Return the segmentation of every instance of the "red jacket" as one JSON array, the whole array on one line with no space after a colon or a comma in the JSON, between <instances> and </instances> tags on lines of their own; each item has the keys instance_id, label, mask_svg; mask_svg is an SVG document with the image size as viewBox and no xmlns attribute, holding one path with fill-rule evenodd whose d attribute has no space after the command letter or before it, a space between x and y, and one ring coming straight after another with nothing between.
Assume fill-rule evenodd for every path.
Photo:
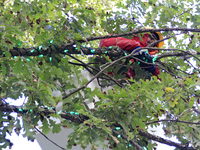
<instances>
[{"instance_id":1,"label":"red jacket","mask_svg":"<svg viewBox=\"0 0 200 150\"><path fill-rule=\"evenodd\" d=\"M123 50L131 51L137 47L139 46L141 47L145 47L149 44L146 44L149 34L147 33L145 33L142 38L142 42L139 37L136 36L131 39L124 38L120 37L114 38L102 39L100 42L100 43L99 47L102 48L102 47L106 48L110 46L118 46ZM158 50L153 50L150 52L149 50L149 54L151 55L154 55L157 51Z\"/></svg>"},{"instance_id":2,"label":"red jacket","mask_svg":"<svg viewBox=\"0 0 200 150\"><path fill-rule=\"evenodd\" d=\"M148 33L145 33L142 38L142 42L139 37L136 36L131 39L124 38L122 37L112 38L102 39L100 42L100 43L99 47L102 48L102 47L106 48L110 46L118 46L123 50L130 51L130 52L136 48L137 47L145 47L149 44L146 43L149 35ZM126 74L127 77L129 78L133 77L133 79L135 75L132 69L130 68ZM156 70L153 73L153 75L157 76L158 79L158 74L160 74L159 70L156 66ZM153 50L155 51L148 52L152 55L154 55L157 51L158 50ZM108 73L111 74L113 75L113 73Z\"/></svg>"}]
</instances>

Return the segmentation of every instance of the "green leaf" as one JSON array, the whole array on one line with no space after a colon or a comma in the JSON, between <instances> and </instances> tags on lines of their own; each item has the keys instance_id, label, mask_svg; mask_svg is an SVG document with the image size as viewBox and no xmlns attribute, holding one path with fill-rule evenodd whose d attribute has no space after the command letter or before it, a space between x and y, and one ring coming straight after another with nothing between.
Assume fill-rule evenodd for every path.
<instances>
[{"instance_id":1,"label":"green leaf","mask_svg":"<svg viewBox=\"0 0 200 150\"><path fill-rule=\"evenodd\" d=\"M80 125L78 129L77 128L76 132L80 132L81 133L85 131L89 128L91 128L89 126L85 125L81 124L83 125Z\"/></svg>"},{"instance_id":2,"label":"green leaf","mask_svg":"<svg viewBox=\"0 0 200 150\"><path fill-rule=\"evenodd\" d=\"M192 97L189 101L189 106L191 109L194 105L194 97Z\"/></svg>"},{"instance_id":3,"label":"green leaf","mask_svg":"<svg viewBox=\"0 0 200 150\"><path fill-rule=\"evenodd\" d=\"M22 64L20 59L18 59L15 64L15 65L13 69L14 73L19 74L22 72Z\"/></svg>"},{"instance_id":4,"label":"green leaf","mask_svg":"<svg viewBox=\"0 0 200 150\"><path fill-rule=\"evenodd\" d=\"M73 126L73 125L70 121L66 120L64 120L62 124L64 125L62 126L66 126L68 128L72 128Z\"/></svg>"},{"instance_id":5,"label":"green leaf","mask_svg":"<svg viewBox=\"0 0 200 150\"><path fill-rule=\"evenodd\" d=\"M44 118L42 128L41 126L42 131L46 136L51 130L49 127L49 125L46 118Z\"/></svg>"},{"instance_id":6,"label":"green leaf","mask_svg":"<svg viewBox=\"0 0 200 150\"><path fill-rule=\"evenodd\" d=\"M52 127L53 125L52 132L53 133L59 133L61 130L61 124L56 124L56 122L50 119L49 120Z\"/></svg>"},{"instance_id":7,"label":"green leaf","mask_svg":"<svg viewBox=\"0 0 200 150\"><path fill-rule=\"evenodd\" d=\"M10 58L11 57L11 53L7 51L5 53L6 58Z\"/></svg>"},{"instance_id":8,"label":"green leaf","mask_svg":"<svg viewBox=\"0 0 200 150\"><path fill-rule=\"evenodd\" d=\"M134 134L131 132L129 132L127 133L128 137L128 141L131 140L135 139L134 138Z\"/></svg>"},{"instance_id":9,"label":"green leaf","mask_svg":"<svg viewBox=\"0 0 200 150\"><path fill-rule=\"evenodd\" d=\"M35 132L28 122L27 119L28 118L23 118L23 127L25 130L25 134L24 132L23 136L28 138L28 140L34 141L35 137L34 138Z\"/></svg>"}]
</instances>

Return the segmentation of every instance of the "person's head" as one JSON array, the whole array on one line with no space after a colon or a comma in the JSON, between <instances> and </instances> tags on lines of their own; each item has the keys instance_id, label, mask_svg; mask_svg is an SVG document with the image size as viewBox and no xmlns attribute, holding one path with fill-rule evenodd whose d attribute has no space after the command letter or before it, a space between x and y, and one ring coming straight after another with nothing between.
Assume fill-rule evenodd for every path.
<instances>
[{"instance_id":1,"label":"person's head","mask_svg":"<svg viewBox=\"0 0 200 150\"><path fill-rule=\"evenodd\" d=\"M151 33L148 37L146 44L148 44L148 45L158 40L159 40L159 38L157 34L155 33ZM157 47L157 44L153 44L153 45L150 46L152 47Z\"/></svg>"},{"instance_id":2,"label":"person's head","mask_svg":"<svg viewBox=\"0 0 200 150\"><path fill-rule=\"evenodd\" d=\"M155 40L162 40L163 38L163 34L162 36L161 32L157 31L158 32L151 32L151 35L150 33L149 37L147 41L151 43L153 42L153 38ZM157 45L153 45L152 47L158 47L159 48L163 46L164 45L164 41L160 41L162 42L157 43ZM146 26L145 29L154 29L152 27ZM147 44L149 44L148 42Z\"/></svg>"},{"instance_id":3,"label":"person's head","mask_svg":"<svg viewBox=\"0 0 200 150\"><path fill-rule=\"evenodd\" d=\"M146 45L147 43L148 45L159 40L162 40L163 38L162 34L159 32L153 32L155 33L151 33L148 38L147 41ZM164 45L164 41L161 41L161 42L151 45L151 47L158 47L159 48L163 46ZM157 50L149 50L149 54L153 55L157 52L159 51Z\"/></svg>"}]
</instances>

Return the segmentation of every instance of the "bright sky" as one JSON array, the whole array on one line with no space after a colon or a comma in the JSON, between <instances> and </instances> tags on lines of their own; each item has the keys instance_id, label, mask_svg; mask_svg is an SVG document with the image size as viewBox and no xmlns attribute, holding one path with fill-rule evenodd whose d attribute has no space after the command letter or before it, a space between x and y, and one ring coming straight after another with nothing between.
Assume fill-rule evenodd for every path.
<instances>
[{"instance_id":1,"label":"bright sky","mask_svg":"<svg viewBox=\"0 0 200 150\"><path fill-rule=\"evenodd\" d=\"M31 150L41 150L40 146L39 145L36 140L33 142L28 141L27 138L25 138L21 135L18 136L16 133L14 135L13 133L11 137L9 136L6 137L8 138L14 143L14 147L13 145L12 150L28 150L26 149ZM11 150L8 148L4 149L1 150Z\"/></svg>"}]
</instances>

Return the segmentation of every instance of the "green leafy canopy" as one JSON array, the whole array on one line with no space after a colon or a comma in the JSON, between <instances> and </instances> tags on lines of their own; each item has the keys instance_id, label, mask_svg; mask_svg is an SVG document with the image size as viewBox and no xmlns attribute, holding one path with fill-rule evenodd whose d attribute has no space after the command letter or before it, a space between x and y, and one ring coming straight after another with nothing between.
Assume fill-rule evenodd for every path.
<instances>
[{"instance_id":1,"label":"green leafy canopy","mask_svg":"<svg viewBox=\"0 0 200 150\"><path fill-rule=\"evenodd\" d=\"M169 145L169 141L164 141L160 137L156 138L148 132L148 127L156 127L162 122L166 137L176 136L181 144L170 143L178 149L200 149L200 134L199 115L200 93L199 88L200 82L199 78L200 54L199 42L200 22L200 6L197 1L189 0L166 0L162 1L152 0L145 1L141 0L122 1L118 0L71 0L67 1L49 0L32 1L12 0L2 0L0 4L0 93L1 100L0 109L1 129L0 148L12 147L12 143L5 134L15 132L19 134L24 130L23 136L33 141L35 133L34 129L38 128L38 121L42 122L41 130L44 134L61 132L61 127L72 128L74 132L68 136L69 140L65 148L70 149L75 143L84 148L91 144L93 149L100 147L107 147L104 141L108 140L108 147L118 150L126 148L128 144L130 149L144 148L151 149L156 148L155 142L160 142ZM147 26L154 28L147 33L159 28L164 37L164 45L156 56L155 64L160 70L160 80L131 61L125 53L120 57L109 56L109 50L100 56L83 54L83 47L87 48L93 53L99 52L99 45L100 39L119 35L131 39L134 35L129 32L138 31L136 35L141 39ZM29 99L20 107L13 107L6 102L8 97L14 101L24 96ZM135 70L135 78L128 79L123 72L127 72L130 67ZM96 79L99 88L92 89L87 86L92 79ZM85 101L93 102L96 95L100 99L90 110ZM19 118L10 115L13 111L22 116L23 124L19 124ZM54 110L59 102L63 102L63 109L59 113ZM85 78L81 72L85 70L89 71L92 78ZM112 89L105 92L98 90L112 84ZM49 116L57 118L59 123L54 122ZM113 132L116 127L121 127L120 131ZM55 91L60 91L60 95L54 95ZM113 71L114 76L106 74ZM160 120L162 115L166 119ZM113 60L119 60L115 64ZM73 44L77 46L72 48Z\"/></svg>"}]
</instances>

